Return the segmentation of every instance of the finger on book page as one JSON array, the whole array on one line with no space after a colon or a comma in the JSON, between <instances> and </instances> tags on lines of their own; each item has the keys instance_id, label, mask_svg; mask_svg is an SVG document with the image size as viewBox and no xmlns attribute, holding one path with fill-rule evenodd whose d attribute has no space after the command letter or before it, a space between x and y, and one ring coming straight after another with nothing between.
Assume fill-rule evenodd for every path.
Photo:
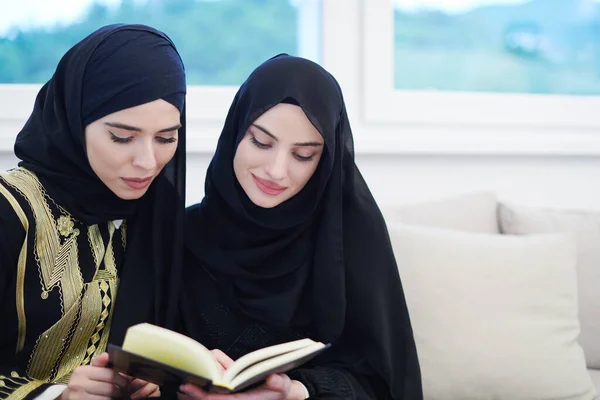
<instances>
[{"instance_id":1,"label":"finger on book page","mask_svg":"<svg viewBox=\"0 0 600 400\"><path fill-rule=\"evenodd\" d=\"M221 373L222 372L230 367L234 362L235 361L228 356L222 351L218 349L212 349L211 352L218 362L222 369Z\"/></svg>"}]
</instances>

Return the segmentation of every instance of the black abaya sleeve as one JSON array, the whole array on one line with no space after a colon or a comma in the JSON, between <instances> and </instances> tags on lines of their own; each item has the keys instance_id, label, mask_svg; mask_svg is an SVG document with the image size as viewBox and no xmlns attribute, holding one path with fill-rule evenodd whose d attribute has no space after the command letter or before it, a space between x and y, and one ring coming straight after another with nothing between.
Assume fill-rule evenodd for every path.
<instances>
[{"instance_id":1,"label":"black abaya sleeve","mask_svg":"<svg viewBox=\"0 0 600 400\"><path fill-rule=\"evenodd\" d=\"M357 376L341 368L337 368L325 366L316 366L312 368L301 368L288 373L291 379L301 382L307 389L311 399L346 400L379 400L385 392L376 390L382 383L370 381L366 376ZM373 379L379 379L374 376Z\"/></svg>"}]
</instances>

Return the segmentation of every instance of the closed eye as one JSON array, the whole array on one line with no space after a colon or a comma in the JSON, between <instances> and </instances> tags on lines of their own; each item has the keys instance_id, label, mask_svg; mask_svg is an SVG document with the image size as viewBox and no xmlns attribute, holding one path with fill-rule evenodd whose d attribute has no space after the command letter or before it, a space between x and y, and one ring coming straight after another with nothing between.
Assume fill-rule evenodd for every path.
<instances>
[{"instance_id":1,"label":"closed eye","mask_svg":"<svg viewBox=\"0 0 600 400\"><path fill-rule=\"evenodd\" d=\"M254 135L251 135L250 138L251 142L256 146L261 149L267 149L271 147L271 145L265 144L258 141Z\"/></svg>"},{"instance_id":2,"label":"closed eye","mask_svg":"<svg viewBox=\"0 0 600 400\"><path fill-rule=\"evenodd\" d=\"M163 144L167 144L174 143L178 140L174 137L166 138L165 137L157 136L156 139L159 143Z\"/></svg>"},{"instance_id":3,"label":"closed eye","mask_svg":"<svg viewBox=\"0 0 600 400\"><path fill-rule=\"evenodd\" d=\"M307 157L298 155L299 154L294 154L295 158L299 161L304 162L312 161L314 157L314 155L308 156Z\"/></svg>"},{"instance_id":4,"label":"closed eye","mask_svg":"<svg viewBox=\"0 0 600 400\"><path fill-rule=\"evenodd\" d=\"M109 132L111 136L111 140L116 143L128 143L132 141L133 139L133 137L129 137L125 138L115 135L114 133L109 131Z\"/></svg>"}]
</instances>

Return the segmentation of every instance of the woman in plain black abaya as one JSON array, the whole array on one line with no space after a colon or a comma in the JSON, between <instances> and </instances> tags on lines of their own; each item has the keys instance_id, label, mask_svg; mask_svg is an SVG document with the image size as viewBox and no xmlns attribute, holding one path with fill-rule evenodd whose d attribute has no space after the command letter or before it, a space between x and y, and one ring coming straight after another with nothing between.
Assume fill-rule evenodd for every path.
<instances>
[{"instance_id":1,"label":"woman in plain black abaya","mask_svg":"<svg viewBox=\"0 0 600 400\"><path fill-rule=\"evenodd\" d=\"M321 399L422 399L420 371L411 325L395 259L382 215L354 161L353 139L340 87L332 75L313 62L282 54L260 65L240 88L232 104L206 177L205 199L186 211L186 244L182 304L185 332L208 347L219 350L232 359L266 346L305 337L333 344L332 348L305 365L284 375L274 375L262 386L246 394L247 398L278 399L312 398ZM220 398L188 385L181 389L191 398Z\"/></svg>"},{"instance_id":2,"label":"woman in plain black abaya","mask_svg":"<svg viewBox=\"0 0 600 400\"><path fill-rule=\"evenodd\" d=\"M112 398L140 390L141 395L158 394L155 386L137 380L129 381L107 368L108 355L104 352L108 342L121 344L128 327L142 321L173 328L182 259L185 168L185 71L177 50L166 35L150 27L139 25L112 25L101 28L78 43L63 56L53 76L39 91L30 117L16 139L15 154L20 160L19 167L0 174L0 368L0 398Z\"/></svg>"}]
</instances>

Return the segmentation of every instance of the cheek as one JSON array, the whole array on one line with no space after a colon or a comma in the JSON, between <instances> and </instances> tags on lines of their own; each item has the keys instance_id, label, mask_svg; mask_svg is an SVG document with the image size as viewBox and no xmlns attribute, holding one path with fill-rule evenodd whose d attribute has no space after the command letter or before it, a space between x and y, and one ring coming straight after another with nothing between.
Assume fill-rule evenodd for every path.
<instances>
[{"instance_id":1,"label":"cheek","mask_svg":"<svg viewBox=\"0 0 600 400\"><path fill-rule=\"evenodd\" d=\"M318 165L318 159L308 165L297 165L294 167L293 178L296 185L300 190L306 185L314 173Z\"/></svg>"},{"instance_id":2,"label":"cheek","mask_svg":"<svg viewBox=\"0 0 600 400\"><path fill-rule=\"evenodd\" d=\"M88 158L93 170L98 176L117 168L122 164L126 162L128 150L127 150L126 146L113 143L107 140L103 141L97 140L93 140L88 142L87 146Z\"/></svg>"},{"instance_id":3,"label":"cheek","mask_svg":"<svg viewBox=\"0 0 600 400\"><path fill-rule=\"evenodd\" d=\"M234 159L234 171L238 174L242 173L245 170L255 168L261 165L264 155L260 156L261 149L257 149L252 143L248 143L248 141L244 139L238 146Z\"/></svg>"},{"instance_id":4,"label":"cheek","mask_svg":"<svg viewBox=\"0 0 600 400\"><path fill-rule=\"evenodd\" d=\"M167 163L171 161L175 154L178 146L174 143L169 145L159 144L155 149L155 157L160 168L162 169Z\"/></svg>"}]
</instances>

